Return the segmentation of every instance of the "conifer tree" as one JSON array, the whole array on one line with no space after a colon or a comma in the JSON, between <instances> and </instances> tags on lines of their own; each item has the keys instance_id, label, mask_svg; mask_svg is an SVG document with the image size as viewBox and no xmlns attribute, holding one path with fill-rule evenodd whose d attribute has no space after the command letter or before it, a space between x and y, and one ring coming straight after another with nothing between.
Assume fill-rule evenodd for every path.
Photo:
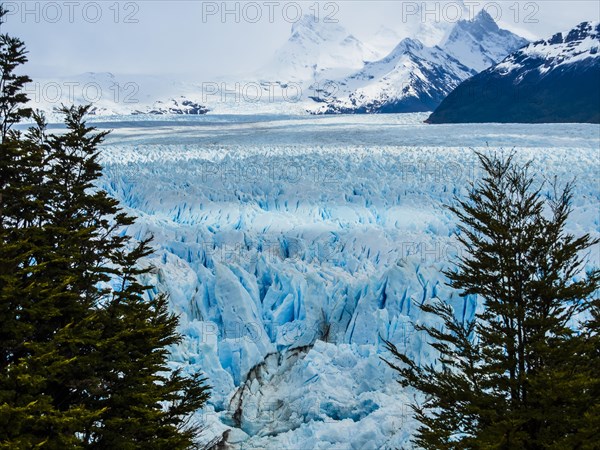
<instances>
[{"instance_id":1,"label":"conifer tree","mask_svg":"<svg viewBox=\"0 0 600 450\"><path fill-rule=\"evenodd\" d=\"M133 223L133 219L119 209L118 203L95 185L101 175L97 149L107 134L87 125L85 119L89 106L64 108L66 134L48 134L44 116L33 113L35 125L25 134L14 132L10 127L31 113L21 107L27 100L21 91L28 78L14 76L14 70L26 61L24 45L16 39L4 35L0 40L0 65L3 69L0 109L2 128L0 175L0 346L0 448L21 449L38 447L52 449L77 448L118 449L192 448L197 428L188 422L192 413L202 407L208 396L208 388L200 375L183 376L181 372L169 370L167 346L178 343L177 318L167 311L167 299L162 294L151 298L148 286L141 284L140 278L151 269L142 262L151 252L148 240L137 243L118 231Z\"/></svg>"},{"instance_id":2,"label":"conifer tree","mask_svg":"<svg viewBox=\"0 0 600 450\"><path fill-rule=\"evenodd\" d=\"M423 306L423 311L441 318L444 326L419 325L417 329L427 334L439 355L437 363L420 366L387 341L388 348L398 361L387 363L400 373L400 383L422 393L423 401L414 405L415 416L420 423L415 443L426 449L501 449L596 448L600 400L598 378L600 359L598 343L598 290L600 277L597 269L585 274L586 251L599 242L586 235L577 238L565 231L571 209L573 186L569 183L562 191L554 188L552 196L546 199L531 172L531 164L519 165L514 161L514 155L504 156L478 154L485 176L472 187L468 197L450 208L459 219L458 239L467 253L459 258L456 269L445 272L451 286L458 290L461 296L477 295L485 308L466 324L458 320L452 308L441 300Z\"/></svg>"},{"instance_id":3,"label":"conifer tree","mask_svg":"<svg viewBox=\"0 0 600 450\"><path fill-rule=\"evenodd\" d=\"M0 251L3 257L0 267L0 280L11 274L17 261L26 257L25 243L19 233L27 221L27 207L26 182L34 180L25 177L35 177L38 163L35 159L35 155L27 156L18 143L18 133L10 132L11 126L21 118L28 116L30 111L22 107L28 101L27 96L21 92L26 83L30 81L28 77L15 75L15 69L27 61L24 44L19 40L2 33L0 39L0 144L1 148L0 171L0 229L3 245ZM10 317L14 315L14 310L9 301L3 301L0 307L0 365L9 359L15 345L20 341L23 325L18 324ZM7 11L0 5L0 32ZM17 245L11 245L10 240L15 241L23 240Z\"/></svg>"}]
</instances>

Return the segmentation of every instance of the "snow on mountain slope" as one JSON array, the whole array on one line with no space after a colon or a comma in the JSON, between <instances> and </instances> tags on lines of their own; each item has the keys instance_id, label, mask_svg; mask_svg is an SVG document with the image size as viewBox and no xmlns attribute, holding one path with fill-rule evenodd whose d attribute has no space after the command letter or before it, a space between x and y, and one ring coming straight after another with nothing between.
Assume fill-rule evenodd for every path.
<instances>
[{"instance_id":1,"label":"snow on mountain slope","mask_svg":"<svg viewBox=\"0 0 600 450\"><path fill-rule=\"evenodd\" d=\"M521 122L528 123L549 122L558 123L581 122L600 123L600 112L598 108L600 101L600 22L584 22L567 32L554 34L550 39L534 42L513 53L496 65L468 80L448 96L428 119L431 123L464 122Z\"/></svg>"},{"instance_id":2,"label":"snow on mountain slope","mask_svg":"<svg viewBox=\"0 0 600 450\"><path fill-rule=\"evenodd\" d=\"M458 20L463 19L468 20L472 19L472 5L466 6L463 0L443 0L434 2L412 2L402 5L401 21L402 23L401 27L402 37L408 37L417 39L427 46L432 47L440 44L451 31Z\"/></svg>"},{"instance_id":3,"label":"snow on mountain slope","mask_svg":"<svg viewBox=\"0 0 600 450\"><path fill-rule=\"evenodd\" d=\"M57 110L64 104L93 104L91 115L102 116L137 114L205 114L208 110L202 103L202 90L201 86L163 76L114 74L109 72L88 72L82 74L49 79L35 79L27 85L25 91L30 98L29 107L43 110L51 120L61 120Z\"/></svg>"},{"instance_id":4,"label":"snow on mountain slope","mask_svg":"<svg viewBox=\"0 0 600 450\"><path fill-rule=\"evenodd\" d=\"M327 22L312 15L306 15L292 25L290 37L276 53L268 65L255 73L239 78L225 76L215 79L185 82L164 77L115 75L111 73L89 73L57 79L36 79L29 89L32 107L44 110L53 118L58 117L53 111L63 103L94 103L92 113L97 115L156 114L203 114L209 111L216 113L254 113L258 110L267 113L305 113L306 107L302 102L316 89L312 85L323 78L333 78L351 73L363 67L365 61L375 60L380 56L378 52L362 42L337 23Z\"/></svg>"},{"instance_id":5,"label":"snow on mountain slope","mask_svg":"<svg viewBox=\"0 0 600 450\"><path fill-rule=\"evenodd\" d=\"M291 26L291 35L266 66L255 72L236 79L226 76L209 81L183 82L163 77L115 75L111 73L89 73L58 79L36 80L29 91L33 106L44 110L55 116L53 112L63 103L94 103L93 114L104 116L118 114L186 114L222 113L251 114L260 111L266 113L345 112L411 112L432 110L458 83L482 68L496 61L518 45L520 38L498 27L486 12L481 12L473 22L460 21L452 28L453 24L442 20L425 21L421 4L397 29L383 28L371 37L373 45L363 42L340 25L307 14ZM457 2L455 6L467 14L463 2ZM442 47L437 47L443 36L447 36Z\"/></svg>"},{"instance_id":6,"label":"snow on mountain slope","mask_svg":"<svg viewBox=\"0 0 600 450\"><path fill-rule=\"evenodd\" d=\"M297 22L293 24L290 38L279 50L269 65L254 74L253 78L286 81L309 80L335 77L335 75L344 76L362 67L365 62L378 60L389 54L403 38L411 38L419 40L429 46L438 45L454 26L452 22L443 20L442 7L443 1L436 5L435 15L425 4L415 4L406 9L395 28L380 26L375 33L362 39L356 37L335 21L328 22L311 15L305 15ZM462 0L450 2L461 17L468 17L469 13Z\"/></svg>"},{"instance_id":7,"label":"snow on mountain slope","mask_svg":"<svg viewBox=\"0 0 600 450\"><path fill-rule=\"evenodd\" d=\"M292 25L291 35L287 42L277 51L270 63L259 72L260 79L285 83L310 81L326 77L335 77L361 68L365 61L377 59L377 52L356 38L338 23L328 22L313 15L305 15Z\"/></svg>"},{"instance_id":8,"label":"snow on mountain slope","mask_svg":"<svg viewBox=\"0 0 600 450\"><path fill-rule=\"evenodd\" d=\"M315 113L366 113L389 112L411 112L432 110L441 102L443 98L464 80L476 73L453 58L438 47L425 47L420 41L407 38L400 42L390 54L381 60L366 64L363 69L348 77L335 83L341 90L335 93L335 100L327 102L316 109Z\"/></svg>"},{"instance_id":9,"label":"snow on mountain slope","mask_svg":"<svg viewBox=\"0 0 600 450\"><path fill-rule=\"evenodd\" d=\"M378 28L376 32L364 40L378 53L378 59L384 58L397 46L399 42L406 38L418 40L426 45L432 47L439 44L450 31L453 26L451 23L436 21L416 24L407 20L399 29L382 26Z\"/></svg>"},{"instance_id":10,"label":"snow on mountain slope","mask_svg":"<svg viewBox=\"0 0 600 450\"><path fill-rule=\"evenodd\" d=\"M140 239L152 232L157 253L150 260L157 268L147 281L170 295L170 308L181 316L182 343L173 348L172 365L189 372L204 371L214 389L208 408L196 418L208 427L200 439L235 449L405 449L415 426L408 407L414 394L402 390L379 356L386 356L380 338L389 339L424 362L434 362L435 356L411 322L432 319L421 314L417 305L438 297L453 304L459 317L470 318L479 306L476 298L461 299L446 286L440 271L461 251L453 236L455 221L442 205L465 193L465 186L478 175L471 148L517 148L519 159L535 158L534 169L542 177L556 175L563 181L578 177L571 231L600 236L597 208L600 196L595 176L598 166L597 128L590 125L429 126L422 124L423 115L347 116L282 118L204 116L138 123L139 119L105 125L115 130L100 153L105 170L101 185L139 219L126 233ZM592 252L593 263L600 264L598 252Z\"/></svg>"},{"instance_id":11,"label":"snow on mountain slope","mask_svg":"<svg viewBox=\"0 0 600 450\"><path fill-rule=\"evenodd\" d=\"M500 29L491 16L483 8L472 21L460 20L448 36L440 45L444 50L465 65L479 72L499 62L511 53L527 44L527 40L506 30Z\"/></svg>"},{"instance_id":12,"label":"snow on mountain slope","mask_svg":"<svg viewBox=\"0 0 600 450\"><path fill-rule=\"evenodd\" d=\"M588 59L590 63L593 62L597 63L600 58L600 22L583 22L571 30L553 35L550 39L537 41L512 54L494 68L492 70L505 74L515 71L527 71L536 70L545 75L561 66L578 63Z\"/></svg>"},{"instance_id":13,"label":"snow on mountain slope","mask_svg":"<svg viewBox=\"0 0 600 450\"><path fill-rule=\"evenodd\" d=\"M198 115L205 114L210 110L205 106L200 104L189 99L184 96L175 99L173 98L165 102L160 100L155 102L151 108L147 108L140 110L135 110L133 114L173 115Z\"/></svg>"},{"instance_id":14,"label":"snow on mountain slope","mask_svg":"<svg viewBox=\"0 0 600 450\"><path fill-rule=\"evenodd\" d=\"M527 42L509 31L500 29L488 13L483 10L471 21L460 20L454 27L441 46L427 47L417 40L406 38L387 56L382 60L366 64L364 68L349 77L331 81L339 90L328 97L325 93L319 97L320 104L309 109L314 113L321 114L343 113L412 112L434 110L448 94L463 81L498 61Z\"/></svg>"}]
</instances>

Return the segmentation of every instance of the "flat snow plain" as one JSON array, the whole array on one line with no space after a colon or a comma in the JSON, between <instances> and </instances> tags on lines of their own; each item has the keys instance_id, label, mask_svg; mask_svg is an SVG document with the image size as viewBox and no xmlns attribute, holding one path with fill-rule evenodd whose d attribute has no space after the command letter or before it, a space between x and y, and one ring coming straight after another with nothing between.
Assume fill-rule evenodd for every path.
<instances>
[{"instance_id":1,"label":"flat snow plain","mask_svg":"<svg viewBox=\"0 0 600 450\"><path fill-rule=\"evenodd\" d=\"M95 122L95 126L114 129L100 152L105 172L100 184L139 220L125 232L139 239L153 233L156 254L148 259L156 268L147 280L169 294L171 309L181 316L182 343L173 349L172 365L190 372L203 371L213 389L210 405L195 418L206 427L199 440L205 444L226 439L232 449L377 449L410 448L409 439L415 427L408 407L415 394L402 390L379 356L387 356L380 339L387 338L423 362L435 360L435 354L412 323L434 320L419 312L418 305L436 297L452 303L458 316L468 320L481 306L477 298L462 298L446 286L441 271L465 250L456 245L454 216L443 206L466 194L468 184L480 175L473 150L515 150L518 160L533 160L533 171L541 182L556 176L562 183L576 178L577 188L569 227L572 232L600 235L600 128L596 125L425 125L423 114L363 116L284 116L118 117ZM590 253L591 264L600 264L598 247Z\"/></svg>"}]
</instances>

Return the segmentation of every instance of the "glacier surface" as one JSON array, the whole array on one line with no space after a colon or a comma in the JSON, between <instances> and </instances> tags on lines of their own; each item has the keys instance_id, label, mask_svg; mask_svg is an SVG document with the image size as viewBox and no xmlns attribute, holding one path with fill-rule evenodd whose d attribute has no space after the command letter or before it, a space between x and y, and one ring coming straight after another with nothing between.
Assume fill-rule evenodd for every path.
<instances>
[{"instance_id":1,"label":"glacier surface","mask_svg":"<svg viewBox=\"0 0 600 450\"><path fill-rule=\"evenodd\" d=\"M465 194L469 183L480 174L473 149L515 149L520 160L532 159L539 180L556 175L562 182L578 177L570 229L600 237L599 127L595 125L424 125L424 114L316 117L236 116L160 119L118 117L95 125L114 130L102 149L101 159L105 169L100 184L139 220L125 232L139 239L153 233L156 252L149 260L156 268L147 280L169 295L171 309L181 316L182 342L172 349L172 365L191 373L204 372L213 388L210 404L195 418L206 427L199 440L208 448L220 442L223 448L255 449L349 449L410 448L409 439L415 428L408 406L415 396L394 382L395 376L379 358L387 356L381 339L388 339L421 361L433 361L436 356L421 334L414 331L414 323L434 320L421 314L418 305L436 297L452 303L458 317L469 319L480 307L477 297L462 298L446 286L441 270L464 251L455 241L455 218L442 206ZM598 248L590 254L591 265L600 263Z\"/></svg>"}]
</instances>

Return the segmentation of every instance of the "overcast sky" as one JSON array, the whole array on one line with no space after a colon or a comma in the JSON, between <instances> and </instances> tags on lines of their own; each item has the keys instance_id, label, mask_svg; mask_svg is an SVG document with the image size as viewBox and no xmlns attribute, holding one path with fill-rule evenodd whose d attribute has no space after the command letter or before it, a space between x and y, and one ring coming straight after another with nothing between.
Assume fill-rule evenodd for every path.
<instances>
[{"instance_id":1,"label":"overcast sky","mask_svg":"<svg viewBox=\"0 0 600 450\"><path fill-rule=\"evenodd\" d=\"M58 1L36 2L5 1L4 6L11 12L3 29L23 39L30 53L27 72L34 77L67 76L89 71L100 72L108 71L120 74L167 74L194 79L248 72L260 67L289 36L292 23L301 14L318 13L320 20L336 20L364 42L382 25L400 31L407 20L456 20L457 1L429 2L425 9L430 12L424 18L424 10L413 12L424 2L394 1L289 2L283 1L229 2L225 5L221 2L147 0L143 1ZM600 21L600 1L513 1L506 2L464 1L470 11L477 12L483 7L503 26L531 38L547 37L558 31L564 31L585 20Z\"/></svg>"}]
</instances>

